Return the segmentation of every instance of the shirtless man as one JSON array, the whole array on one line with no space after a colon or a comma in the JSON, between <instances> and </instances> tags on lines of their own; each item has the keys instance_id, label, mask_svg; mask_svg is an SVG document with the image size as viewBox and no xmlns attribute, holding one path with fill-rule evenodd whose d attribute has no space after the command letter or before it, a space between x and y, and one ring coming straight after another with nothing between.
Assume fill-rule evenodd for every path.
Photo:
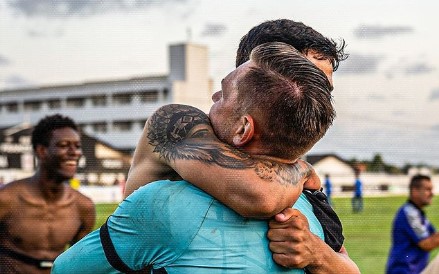
<instances>
[{"instance_id":1,"label":"shirtless man","mask_svg":"<svg viewBox=\"0 0 439 274\"><path fill-rule=\"evenodd\" d=\"M70 187L66 182L75 175L79 160L82 155L80 134L76 124L70 118L58 115L44 117L36 126L32 134L32 143L35 155L38 160L38 167L36 173L31 177L11 182L0 188L0 273L5 274L9 273L46 274L50 273L53 261L66 247L75 243L91 231L94 226L96 216L93 202L88 198Z\"/></svg>"}]
</instances>

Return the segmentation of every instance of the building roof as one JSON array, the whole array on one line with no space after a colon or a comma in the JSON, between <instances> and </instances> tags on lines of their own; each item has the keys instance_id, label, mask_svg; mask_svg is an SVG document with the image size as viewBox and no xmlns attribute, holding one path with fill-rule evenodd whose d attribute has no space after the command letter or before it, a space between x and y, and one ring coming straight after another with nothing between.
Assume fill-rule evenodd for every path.
<instances>
[{"instance_id":1,"label":"building roof","mask_svg":"<svg viewBox=\"0 0 439 274\"><path fill-rule=\"evenodd\" d=\"M312 165L328 157L333 157L346 164L351 166L350 163L345 160L339 156L333 153L328 153L330 154L312 154L306 155L306 161Z\"/></svg>"},{"instance_id":2,"label":"building roof","mask_svg":"<svg viewBox=\"0 0 439 274\"><path fill-rule=\"evenodd\" d=\"M153 76L143 76L127 78L108 80L109 79L102 80L79 82L67 84L58 84L49 85L33 86L22 88L17 88L0 90L0 93L14 93L21 92L19 93L28 92L33 92L41 90L59 89L70 88L75 88L91 86L99 85L106 84L104 85L118 84L130 82L143 81L141 82L148 81L152 82L157 81L164 81L168 79L168 75L157 75Z\"/></svg>"}]
</instances>

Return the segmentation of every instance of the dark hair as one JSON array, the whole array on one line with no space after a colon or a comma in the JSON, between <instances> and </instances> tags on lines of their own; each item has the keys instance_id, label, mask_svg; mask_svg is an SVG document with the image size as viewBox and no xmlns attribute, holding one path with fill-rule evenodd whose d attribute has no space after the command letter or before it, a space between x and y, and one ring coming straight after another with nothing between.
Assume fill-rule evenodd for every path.
<instances>
[{"instance_id":1,"label":"dark hair","mask_svg":"<svg viewBox=\"0 0 439 274\"><path fill-rule=\"evenodd\" d=\"M250 59L253 63L248 71L238 81L238 111L251 114L258 121L263 145L269 149L271 155L286 158L297 158L309 150L317 141L323 137L335 117L335 113L330 92L331 86L325 74L293 47L284 43L267 43L257 46L250 55Z\"/></svg>"},{"instance_id":2,"label":"dark hair","mask_svg":"<svg viewBox=\"0 0 439 274\"><path fill-rule=\"evenodd\" d=\"M427 181L431 181L431 177L426 175L417 174L412 177L410 181L409 188L411 191L414 188L420 188L422 185L422 181L427 180Z\"/></svg>"},{"instance_id":3,"label":"dark hair","mask_svg":"<svg viewBox=\"0 0 439 274\"><path fill-rule=\"evenodd\" d=\"M249 60L249 56L252 49L261 44L269 42L282 42L291 45L304 55L310 50L314 50L331 61L334 71L336 71L340 62L346 59L349 56L343 52L346 45L344 40L342 38L339 45L331 39L327 38L312 28L302 23L287 19L277 19L279 20L266 21L252 28L246 35L242 37L237 51L236 60L236 67L244 63Z\"/></svg>"},{"instance_id":4,"label":"dark hair","mask_svg":"<svg viewBox=\"0 0 439 274\"><path fill-rule=\"evenodd\" d=\"M33 130L32 135L32 144L34 151L38 145L42 145L47 147L49 144L52 136L52 132L57 129L69 127L76 131L80 132L79 131L78 127L74 121L70 118L66 116L63 116L59 114L54 114L56 115L47 116L40 120Z\"/></svg>"}]
</instances>

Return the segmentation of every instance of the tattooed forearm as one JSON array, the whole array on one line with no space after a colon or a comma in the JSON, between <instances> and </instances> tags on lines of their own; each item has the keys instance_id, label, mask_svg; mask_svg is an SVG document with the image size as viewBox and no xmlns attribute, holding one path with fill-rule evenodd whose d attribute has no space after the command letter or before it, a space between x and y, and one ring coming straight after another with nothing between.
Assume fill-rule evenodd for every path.
<instances>
[{"instance_id":1,"label":"tattooed forearm","mask_svg":"<svg viewBox=\"0 0 439 274\"><path fill-rule=\"evenodd\" d=\"M302 178L310 176L312 169L311 165L305 162L301 162L305 164L302 164L297 162L292 165L283 164L279 164L275 162L265 161L260 161L256 166L255 170L259 177L263 179L271 181L275 179L280 183L286 185L291 184L296 185L300 182Z\"/></svg>"},{"instance_id":2,"label":"tattooed forearm","mask_svg":"<svg viewBox=\"0 0 439 274\"><path fill-rule=\"evenodd\" d=\"M297 163L293 165L279 164L274 162L263 160L256 160L238 149L223 143L216 138L207 115L199 109L185 105L178 105L174 104L161 107L148 121L148 143L154 147L153 151L156 153L169 164L175 160L196 160L208 164L215 164L224 168L233 169L253 169L260 178L269 181L276 181L286 185L291 184L296 185L304 176L308 176L310 172L310 168Z\"/></svg>"},{"instance_id":3,"label":"tattooed forearm","mask_svg":"<svg viewBox=\"0 0 439 274\"><path fill-rule=\"evenodd\" d=\"M219 141L214 134L208 116L200 110L191 106L175 104L162 107L149 119L149 131L147 135L148 143L154 147L154 152L159 153L159 156L169 163L173 160L178 159L192 159L207 163L213 163L223 167L235 169L254 168L255 162L250 156L237 149L230 146Z\"/></svg>"},{"instance_id":4,"label":"tattooed forearm","mask_svg":"<svg viewBox=\"0 0 439 274\"><path fill-rule=\"evenodd\" d=\"M204 124L210 126L210 121L206 114L200 110L190 106L171 104L162 107L156 111L148 121L149 125L149 130L147 135L148 143L154 147L154 152L159 153L160 157L164 157L168 161L178 156L176 153L176 145L182 140L188 137L188 133L197 125Z\"/></svg>"},{"instance_id":5,"label":"tattooed forearm","mask_svg":"<svg viewBox=\"0 0 439 274\"><path fill-rule=\"evenodd\" d=\"M191 106L181 105L168 105L161 108L153 115L149 121L149 131L147 136L149 144L154 147L154 152L157 152L165 161L169 162L176 159L188 159L197 160L207 163L214 163L223 167L235 169L253 168L256 164L251 157L235 148L222 143L215 137L207 115L200 110Z\"/></svg>"}]
</instances>

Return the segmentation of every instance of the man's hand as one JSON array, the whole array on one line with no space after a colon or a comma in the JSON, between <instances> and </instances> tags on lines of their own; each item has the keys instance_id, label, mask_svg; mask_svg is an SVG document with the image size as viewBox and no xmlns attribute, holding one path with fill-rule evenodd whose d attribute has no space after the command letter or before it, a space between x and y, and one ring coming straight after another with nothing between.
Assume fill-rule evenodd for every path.
<instances>
[{"instance_id":1,"label":"man's hand","mask_svg":"<svg viewBox=\"0 0 439 274\"><path fill-rule=\"evenodd\" d=\"M267 235L270 242L269 248L273 253L273 258L276 263L285 267L294 268L303 268L313 263L316 243L315 242L317 236L311 233L307 219L298 209L288 208L275 216L274 219L269 222L269 230Z\"/></svg>"},{"instance_id":2,"label":"man's hand","mask_svg":"<svg viewBox=\"0 0 439 274\"><path fill-rule=\"evenodd\" d=\"M311 232L306 217L298 210L291 208L286 208L269 222L269 228L267 236L270 241L269 247L273 254L273 258L275 262L282 266L290 268L305 268L311 273L326 273L324 274L337 273L356 274L360 272L357 266L349 257L344 247L342 247L339 253L332 250L326 243Z\"/></svg>"}]
</instances>

